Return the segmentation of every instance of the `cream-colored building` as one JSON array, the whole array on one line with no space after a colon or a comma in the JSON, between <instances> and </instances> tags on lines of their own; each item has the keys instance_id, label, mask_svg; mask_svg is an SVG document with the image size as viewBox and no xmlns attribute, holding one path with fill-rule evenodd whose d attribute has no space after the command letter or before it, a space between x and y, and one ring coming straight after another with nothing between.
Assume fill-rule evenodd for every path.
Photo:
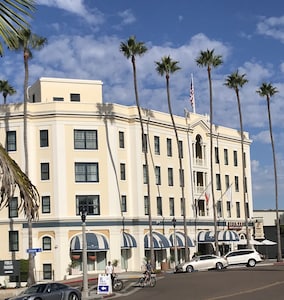
<instances>
[{"instance_id":1,"label":"cream-colored building","mask_svg":"<svg viewBox=\"0 0 284 300\"><path fill-rule=\"evenodd\" d=\"M107 261L118 260L118 270L140 270L142 261L149 255L149 240L148 205L145 162L142 147L142 135L136 106L127 106L102 102L102 81L52 78L41 78L28 89L29 102L27 106L28 153L29 177L38 190L41 198L39 220L33 223L33 248L42 249L35 257L37 279L62 279L68 275L71 261L75 262L77 272L81 272L82 248L82 232L81 209L85 208L87 212L86 220L88 263L89 272L103 272ZM169 114L157 111L143 110L144 129L147 139L147 152L149 164L150 202L154 241L155 256L158 268L174 254L173 236L174 232L173 217L177 220L175 229L177 239L178 261L184 260L184 235L183 206L179 175L179 164L176 139ZM175 116L183 167L186 222L190 255L197 251L211 251L207 244L212 244L213 218L212 199L207 191L210 186L210 156L209 117L203 115L186 113L185 117ZM221 246L228 245L232 248L237 247L234 234L245 237L245 226L242 175L240 134L238 130L213 125L214 161L214 187ZM0 255L2 259L16 259L28 258L28 237L27 222L21 213L17 213L18 198L16 194L10 206L0 211L0 225L2 236ZM1 120L0 141L21 167L25 168L23 133L23 104L8 104L1 107ZM246 199L250 222L253 210L252 200L249 135L245 133L246 188ZM252 231L252 221L249 226Z\"/></svg>"}]
</instances>

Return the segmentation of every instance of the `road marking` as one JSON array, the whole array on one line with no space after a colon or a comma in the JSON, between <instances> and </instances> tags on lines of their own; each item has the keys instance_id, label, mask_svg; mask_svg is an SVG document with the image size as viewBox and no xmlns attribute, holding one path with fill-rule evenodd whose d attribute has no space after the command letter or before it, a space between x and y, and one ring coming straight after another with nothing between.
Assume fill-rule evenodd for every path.
<instances>
[{"instance_id":1,"label":"road marking","mask_svg":"<svg viewBox=\"0 0 284 300\"><path fill-rule=\"evenodd\" d=\"M207 300L211 300L224 299L229 299L227 298L232 297L245 294L251 293L257 291L264 290L264 289L272 287L278 285L284 284L284 281L280 281L282 282L277 282L264 286L257 288L252 289L244 291L242 291L235 293L221 296L210 298L205 299Z\"/></svg>"}]
</instances>

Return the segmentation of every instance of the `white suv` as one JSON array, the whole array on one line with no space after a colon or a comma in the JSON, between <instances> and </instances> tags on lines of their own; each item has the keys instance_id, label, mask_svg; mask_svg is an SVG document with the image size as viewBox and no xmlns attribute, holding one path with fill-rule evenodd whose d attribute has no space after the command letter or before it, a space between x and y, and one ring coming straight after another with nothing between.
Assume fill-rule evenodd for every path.
<instances>
[{"instance_id":1,"label":"white suv","mask_svg":"<svg viewBox=\"0 0 284 300\"><path fill-rule=\"evenodd\" d=\"M248 267L253 267L258 263L262 261L261 255L254 249L240 249L238 250L232 251L227 253L224 257L226 260L227 258L228 265L231 265L244 264Z\"/></svg>"}]
</instances>

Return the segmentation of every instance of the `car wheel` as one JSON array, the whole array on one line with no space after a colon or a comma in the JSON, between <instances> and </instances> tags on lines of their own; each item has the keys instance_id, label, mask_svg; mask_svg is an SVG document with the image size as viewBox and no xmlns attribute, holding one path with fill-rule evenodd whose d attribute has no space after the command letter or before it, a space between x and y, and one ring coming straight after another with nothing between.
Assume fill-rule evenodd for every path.
<instances>
[{"instance_id":1,"label":"car wheel","mask_svg":"<svg viewBox=\"0 0 284 300\"><path fill-rule=\"evenodd\" d=\"M223 264L221 262L217 262L216 265L216 269L218 270L222 270L223 268Z\"/></svg>"},{"instance_id":2,"label":"car wheel","mask_svg":"<svg viewBox=\"0 0 284 300\"><path fill-rule=\"evenodd\" d=\"M75 293L70 293L68 297L68 300L79 300L79 298L77 294Z\"/></svg>"},{"instance_id":3,"label":"car wheel","mask_svg":"<svg viewBox=\"0 0 284 300\"><path fill-rule=\"evenodd\" d=\"M186 267L186 272L190 273L194 271L194 268L190 265Z\"/></svg>"},{"instance_id":4,"label":"car wheel","mask_svg":"<svg viewBox=\"0 0 284 300\"><path fill-rule=\"evenodd\" d=\"M250 259L248 262L247 266L250 267L254 267L256 265L256 261L254 259Z\"/></svg>"}]
</instances>

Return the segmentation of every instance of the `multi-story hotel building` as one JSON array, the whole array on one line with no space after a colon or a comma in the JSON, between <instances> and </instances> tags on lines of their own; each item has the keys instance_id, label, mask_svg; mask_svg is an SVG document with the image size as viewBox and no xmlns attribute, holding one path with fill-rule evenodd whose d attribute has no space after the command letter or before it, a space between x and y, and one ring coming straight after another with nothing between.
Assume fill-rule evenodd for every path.
<instances>
[{"instance_id":1,"label":"multi-story hotel building","mask_svg":"<svg viewBox=\"0 0 284 300\"><path fill-rule=\"evenodd\" d=\"M142 261L149 256L149 227L148 216L151 211L156 267L160 268L162 262L171 261L176 249L179 261L184 260L184 212L185 216L190 256L197 251L204 252L213 251L214 241L212 234L214 227L212 199L207 191L210 186L210 126L208 116L188 113L184 116L174 116L178 133L180 154L182 158L184 183L184 200L181 192L178 150L170 115L159 111L143 110L145 136L143 140L136 106L127 106L102 102L102 81L52 78L41 78L28 88L29 102L27 106L28 156L29 177L40 193L40 205L39 220L33 223L33 247L42 250L35 255L36 276L37 280L50 279L60 280L68 275L70 264L76 265L75 269L80 273L82 262L82 231L81 208L85 208L87 212L86 220L88 267L89 272L103 272L108 260L117 260L120 270L140 270ZM253 213L251 182L250 155L250 140L247 132L244 138L246 181L246 201L243 200L242 167L240 134L238 130L215 125L213 129L214 159L214 190L220 247L223 251L237 246L236 239L245 238L245 208L251 221ZM0 255L3 260L28 259L28 226L23 214L17 211L19 201L16 193L9 206L0 211L1 244ZM0 142L5 145L10 156L24 169L23 103L2 105L0 117L1 121ZM149 166L150 198L147 194L146 169L143 151L147 151ZM176 221L175 230L173 224L174 217ZM248 229L252 231L252 222Z\"/></svg>"}]
</instances>

